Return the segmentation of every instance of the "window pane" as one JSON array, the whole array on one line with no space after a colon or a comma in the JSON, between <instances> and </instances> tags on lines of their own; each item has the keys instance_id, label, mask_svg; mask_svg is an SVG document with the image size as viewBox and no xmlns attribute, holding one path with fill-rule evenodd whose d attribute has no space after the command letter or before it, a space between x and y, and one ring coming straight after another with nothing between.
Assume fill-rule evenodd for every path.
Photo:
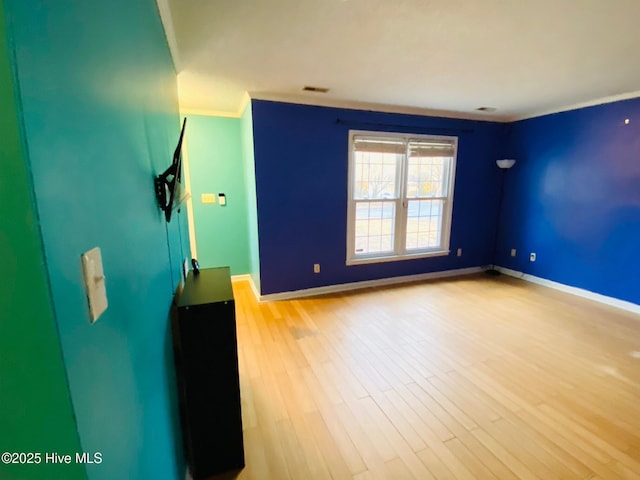
<instances>
[{"instance_id":1,"label":"window pane","mask_svg":"<svg viewBox=\"0 0 640 480\"><path fill-rule=\"evenodd\" d=\"M392 252L394 247L395 201L386 201L384 202L357 202L355 214L355 254L360 255L373 253Z\"/></svg>"},{"instance_id":2,"label":"window pane","mask_svg":"<svg viewBox=\"0 0 640 480\"><path fill-rule=\"evenodd\" d=\"M413 156L408 159L407 194L408 198L423 197L438 197L447 196L445 185L447 177L447 167L449 163L449 158L441 157L417 157Z\"/></svg>"},{"instance_id":3,"label":"window pane","mask_svg":"<svg viewBox=\"0 0 640 480\"><path fill-rule=\"evenodd\" d=\"M353 181L354 179L354 199L374 199L397 198L397 167L402 155L395 153L372 152L366 151L354 151L355 160Z\"/></svg>"},{"instance_id":4,"label":"window pane","mask_svg":"<svg viewBox=\"0 0 640 480\"><path fill-rule=\"evenodd\" d=\"M439 247L441 243L442 223L442 216L444 209L444 200L409 200L408 207L406 244L406 250L422 249Z\"/></svg>"},{"instance_id":5,"label":"window pane","mask_svg":"<svg viewBox=\"0 0 640 480\"><path fill-rule=\"evenodd\" d=\"M446 255L449 247L451 216L450 203L452 199L457 147L457 139L452 137L350 130L349 135L349 176L350 180L349 217L353 220L348 227L347 244L350 250L347 254L347 264L374 263L412 256L423 257Z\"/></svg>"}]
</instances>

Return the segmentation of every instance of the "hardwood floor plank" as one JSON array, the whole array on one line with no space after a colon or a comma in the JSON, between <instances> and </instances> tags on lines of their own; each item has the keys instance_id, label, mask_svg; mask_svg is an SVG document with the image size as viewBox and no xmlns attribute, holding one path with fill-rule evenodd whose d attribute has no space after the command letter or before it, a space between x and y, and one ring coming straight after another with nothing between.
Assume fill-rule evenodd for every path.
<instances>
[{"instance_id":1,"label":"hardwood floor plank","mask_svg":"<svg viewBox=\"0 0 640 480\"><path fill-rule=\"evenodd\" d=\"M373 392L372 397L378 406L385 414L393 426L399 433L414 452L424 449L426 444L420 435L417 433L416 428L420 428L417 424L420 420L415 417L413 422L408 420L400 409L399 404L389 399L385 392Z\"/></svg>"},{"instance_id":2,"label":"hardwood floor plank","mask_svg":"<svg viewBox=\"0 0 640 480\"><path fill-rule=\"evenodd\" d=\"M545 479L608 480L640 479L640 360L629 354L640 350L640 316L510 278L476 275L467 277L356 291L287 301L257 303L248 282L234 282L246 467L234 476L239 479L277 480L294 479L361 479L488 480Z\"/></svg>"},{"instance_id":3,"label":"hardwood floor plank","mask_svg":"<svg viewBox=\"0 0 640 480\"><path fill-rule=\"evenodd\" d=\"M628 456L625 452L621 451L605 441L599 436L591 432L566 416L560 414L555 409L543 403L539 408L545 415L555 420L567 428L573 431L584 440L629 469L634 472L640 477L640 461L634 459Z\"/></svg>"},{"instance_id":4,"label":"hardwood floor plank","mask_svg":"<svg viewBox=\"0 0 640 480\"><path fill-rule=\"evenodd\" d=\"M431 432L442 442L447 441L455 436L440 418L425 406L419 397L427 395L414 384L410 384L409 386L399 385L392 391L387 392L388 396L397 400L393 401L405 411L405 415L412 416L414 412L420 420L421 426L419 433L426 436L422 437L427 441L432 438ZM420 396L416 396L412 391L417 389ZM402 402L396 399L401 398ZM400 397L395 397L396 393Z\"/></svg>"},{"instance_id":5,"label":"hardwood floor plank","mask_svg":"<svg viewBox=\"0 0 640 480\"><path fill-rule=\"evenodd\" d=\"M551 432L549 438L544 435L548 432L543 425L538 424L536 430L532 426L513 415L505 416L505 418L521 436L530 438L534 443L556 459L577 478L581 479L586 478L592 474L591 470L577 458L563 448L563 440L558 441L558 437Z\"/></svg>"},{"instance_id":6,"label":"hardwood floor plank","mask_svg":"<svg viewBox=\"0 0 640 480\"><path fill-rule=\"evenodd\" d=\"M467 429L470 430L477 428L477 424L465 413L458 408L455 404L441 394L430 383L426 384L426 380L423 385L413 384L406 386L426 407L430 412L438 418L451 430L451 424L457 421Z\"/></svg>"},{"instance_id":7,"label":"hardwood floor plank","mask_svg":"<svg viewBox=\"0 0 640 480\"><path fill-rule=\"evenodd\" d=\"M341 404L334 407L338 420L345 429L368 469L374 472L380 471L384 463L397 457L397 455L390 445L380 437L379 432L368 429L366 424L362 423L363 418L357 419L354 416L354 411L344 404Z\"/></svg>"},{"instance_id":8,"label":"hardwood floor plank","mask_svg":"<svg viewBox=\"0 0 640 480\"><path fill-rule=\"evenodd\" d=\"M522 463L510 453L506 450L505 445L499 439L495 438L490 434L479 428L471 432L487 449L488 449L522 480L533 480L539 478L532 471L530 465L526 465Z\"/></svg>"},{"instance_id":9,"label":"hardwood floor plank","mask_svg":"<svg viewBox=\"0 0 640 480\"><path fill-rule=\"evenodd\" d=\"M497 480L498 478L474 455L456 438L446 441L446 445L452 452L465 466L473 474L476 479L489 480Z\"/></svg>"},{"instance_id":10,"label":"hardwood floor plank","mask_svg":"<svg viewBox=\"0 0 640 480\"><path fill-rule=\"evenodd\" d=\"M322 454L323 459L333 479L348 478L354 474L361 473L365 468L364 464L351 443L347 449L341 448L341 444L335 438L329 430L321 415L317 412L305 414L305 419L309 429L318 447ZM351 461L348 463L343 454L344 451Z\"/></svg>"},{"instance_id":11,"label":"hardwood floor plank","mask_svg":"<svg viewBox=\"0 0 640 480\"><path fill-rule=\"evenodd\" d=\"M456 439L471 453L499 480L517 480L518 477L486 447L474 437L472 433L465 430L457 433ZM448 441L446 444L456 456L461 457L456 452L455 448L451 448Z\"/></svg>"},{"instance_id":12,"label":"hardwood floor plank","mask_svg":"<svg viewBox=\"0 0 640 480\"><path fill-rule=\"evenodd\" d=\"M541 478L552 480L567 479L573 477L572 473L552 457L548 456L539 446L529 440L525 435L521 435L507 422L503 419L495 422L491 425L486 430L493 438L498 440L505 448L512 455L530 468L535 474Z\"/></svg>"},{"instance_id":13,"label":"hardwood floor plank","mask_svg":"<svg viewBox=\"0 0 640 480\"><path fill-rule=\"evenodd\" d=\"M312 477L311 472L304 455L304 451L298 439L292 423L290 419L277 421L275 428L276 433L281 446L284 460L291 478L321 478L319 477Z\"/></svg>"},{"instance_id":14,"label":"hardwood floor plank","mask_svg":"<svg viewBox=\"0 0 640 480\"><path fill-rule=\"evenodd\" d=\"M361 473L367 469L365 464L361 456L334 408L334 404L326 397L320 384L309 368L305 370L305 382L309 387L316 400L320 410L322 422L315 420L314 425L319 432L324 433L323 424L330 434L329 439L335 444L348 467L349 471L353 474ZM323 450L332 452L333 450L328 445L324 445ZM327 439L326 435L322 436Z\"/></svg>"},{"instance_id":15,"label":"hardwood floor plank","mask_svg":"<svg viewBox=\"0 0 640 480\"><path fill-rule=\"evenodd\" d=\"M433 451L429 448L426 448L417 453L417 454L420 459L437 480L446 480L454 478L453 473L439 457L435 455Z\"/></svg>"},{"instance_id":16,"label":"hardwood floor plank","mask_svg":"<svg viewBox=\"0 0 640 480\"><path fill-rule=\"evenodd\" d=\"M525 422L530 427L540 432L550 441L582 463L594 474L598 474L607 479L614 478L610 469L606 466L611 460L601 456L598 452L594 453L588 446L581 442L576 442L572 435L565 432L563 428L558 428L553 422L549 423L541 420L541 416L533 415L528 411L523 410L517 413L517 416Z\"/></svg>"}]
</instances>

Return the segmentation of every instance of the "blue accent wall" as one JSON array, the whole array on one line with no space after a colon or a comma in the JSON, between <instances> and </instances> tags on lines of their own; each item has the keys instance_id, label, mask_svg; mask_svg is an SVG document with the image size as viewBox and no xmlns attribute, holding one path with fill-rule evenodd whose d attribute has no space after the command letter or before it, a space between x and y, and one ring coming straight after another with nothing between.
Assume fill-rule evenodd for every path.
<instances>
[{"instance_id":1,"label":"blue accent wall","mask_svg":"<svg viewBox=\"0 0 640 480\"><path fill-rule=\"evenodd\" d=\"M510 154L519 161L505 177L505 193L499 237L497 264L537 276L631 302L640 304L640 170L640 98L554 114L513 123L509 139ZM537 261L529 262L529 252L537 252ZM511 248L516 248L518 253L514 259L508 255Z\"/></svg>"},{"instance_id":2,"label":"blue accent wall","mask_svg":"<svg viewBox=\"0 0 640 480\"><path fill-rule=\"evenodd\" d=\"M177 414L172 353L169 340L168 315L173 293L179 281L181 259L189 256L185 214L176 215L167 226L156 203L152 178L169 166L179 133L176 77L155 0L92 2L81 0L5 0L8 19L15 43L17 72L27 146L53 304L82 450L102 453L103 463L86 466L90 479L115 479L184 478L184 467ZM95 246L101 246L110 308L94 325L90 325L79 256Z\"/></svg>"},{"instance_id":3,"label":"blue accent wall","mask_svg":"<svg viewBox=\"0 0 640 480\"><path fill-rule=\"evenodd\" d=\"M491 263L498 197L499 173L494 160L501 157L506 126L498 123L372 112L254 100L252 104L260 261L261 293L268 294L336 284L478 266ZM449 135L459 136L450 256L353 266L346 266L348 135L350 129ZM321 274L313 274L313 263L321 263ZM463 248L463 257L455 257L456 248Z\"/></svg>"}]
</instances>

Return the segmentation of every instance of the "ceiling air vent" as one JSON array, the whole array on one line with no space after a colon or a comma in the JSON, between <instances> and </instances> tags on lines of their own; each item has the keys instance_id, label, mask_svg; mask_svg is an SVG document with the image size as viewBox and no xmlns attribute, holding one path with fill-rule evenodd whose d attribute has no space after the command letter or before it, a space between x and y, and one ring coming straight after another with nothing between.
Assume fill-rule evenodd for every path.
<instances>
[{"instance_id":1,"label":"ceiling air vent","mask_svg":"<svg viewBox=\"0 0 640 480\"><path fill-rule=\"evenodd\" d=\"M476 109L477 111L486 112L495 112L497 109L493 107L480 107Z\"/></svg>"},{"instance_id":2,"label":"ceiling air vent","mask_svg":"<svg viewBox=\"0 0 640 480\"><path fill-rule=\"evenodd\" d=\"M322 87L308 86L304 86L302 89L303 91L319 93L327 93L329 90L329 88Z\"/></svg>"}]
</instances>

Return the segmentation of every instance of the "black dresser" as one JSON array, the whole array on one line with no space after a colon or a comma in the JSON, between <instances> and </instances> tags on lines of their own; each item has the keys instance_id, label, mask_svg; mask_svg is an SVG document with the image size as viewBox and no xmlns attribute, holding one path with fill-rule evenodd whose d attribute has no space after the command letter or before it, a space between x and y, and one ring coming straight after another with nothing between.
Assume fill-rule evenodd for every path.
<instances>
[{"instance_id":1,"label":"black dresser","mask_svg":"<svg viewBox=\"0 0 640 480\"><path fill-rule=\"evenodd\" d=\"M190 271L181 294L177 298L177 314L172 315L172 330L184 448L191 475L194 480L205 478L214 474L244 467L244 457L235 314L235 307L229 267L200 270L199 276Z\"/></svg>"}]
</instances>

